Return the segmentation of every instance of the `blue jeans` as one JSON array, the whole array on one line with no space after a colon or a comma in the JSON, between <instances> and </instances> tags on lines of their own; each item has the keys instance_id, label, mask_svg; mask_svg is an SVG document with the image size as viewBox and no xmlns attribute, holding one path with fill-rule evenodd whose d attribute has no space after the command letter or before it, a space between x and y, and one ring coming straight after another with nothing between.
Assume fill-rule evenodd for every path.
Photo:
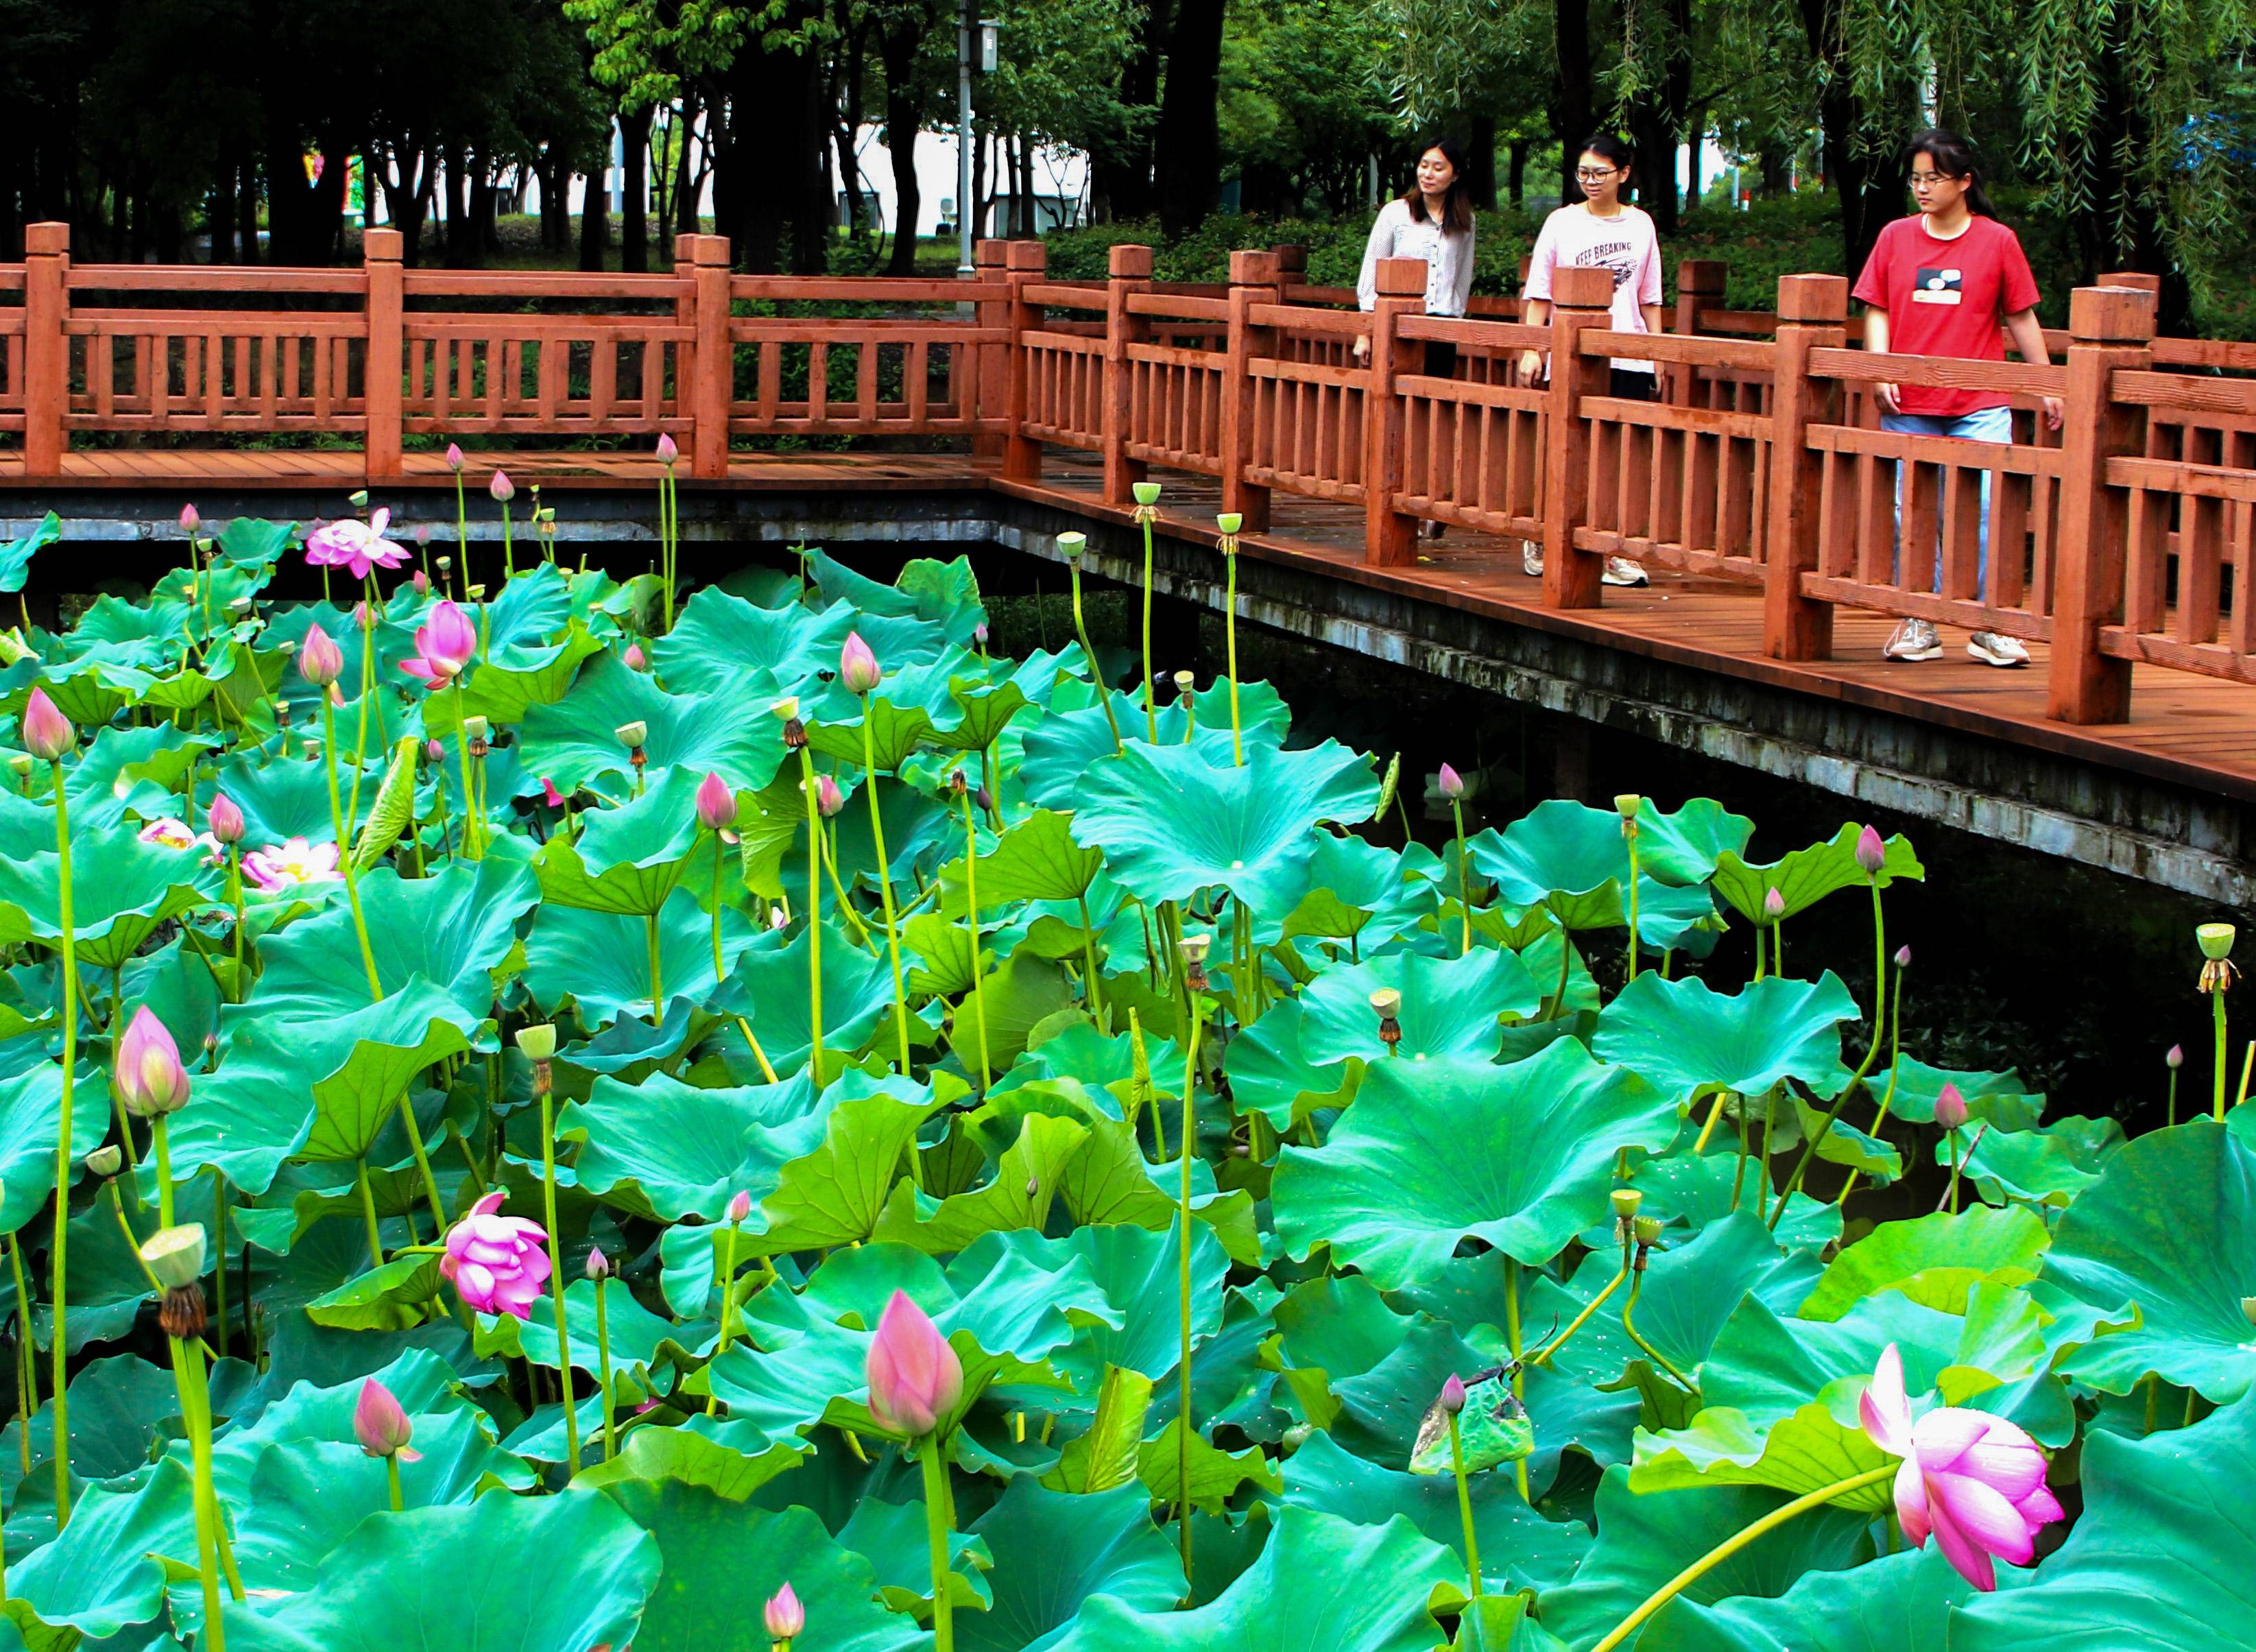
<instances>
[{"instance_id":1,"label":"blue jeans","mask_svg":"<svg viewBox=\"0 0 2256 1652\"><path fill-rule=\"evenodd\" d=\"M1879 426L1884 432L1965 440L2010 445L2012 439L2011 408L2001 406L1977 410L1961 416L1913 414L1883 412ZM1981 484L1978 593L1986 594L1991 484L1985 473ZM1896 511L1896 547L1893 580L1900 588L1903 582L1901 526L1904 492L1909 483L1909 462L1899 466ZM1933 548L1935 561L1927 589L1940 592L1942 577L1942 545L1939 533Z\"/></svg>"}]
</instances>

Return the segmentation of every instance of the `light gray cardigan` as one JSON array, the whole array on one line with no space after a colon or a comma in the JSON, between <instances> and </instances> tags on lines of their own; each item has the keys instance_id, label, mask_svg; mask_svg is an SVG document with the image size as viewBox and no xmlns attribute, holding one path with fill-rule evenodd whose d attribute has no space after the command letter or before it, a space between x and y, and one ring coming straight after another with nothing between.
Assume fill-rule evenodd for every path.
<instances>
[{"instance_id":1,"label":"light gray cardigan","mask_svg":"<svg viewBox=\"0 0 2256 1652\"><path fill-rule=\"evenodd\" d=\"M1376 264L1379 258L1397 257L1422 258L1428 265L1425 301L1427 313L1456 316L1465 314L1474 273L1475 234L1470 230L1460 234L1446 233L1432 221L1412 219L1407 202L1398 198L1381 209L1371 231L1357 286L1359 307L1367 311L1375 307Z\"/></svg>"}]
</instances>

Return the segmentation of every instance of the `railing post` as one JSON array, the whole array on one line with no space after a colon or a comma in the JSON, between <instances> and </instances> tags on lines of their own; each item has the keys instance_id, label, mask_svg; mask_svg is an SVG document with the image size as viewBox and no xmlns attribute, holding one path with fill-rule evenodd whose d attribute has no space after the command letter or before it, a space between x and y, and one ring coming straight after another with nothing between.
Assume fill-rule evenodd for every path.
<instances>
[{"instance_id":1,"label":"railing post","mask_svg":"<svg viewBox=\"0 0 2256 1652\"><path fill-rule=\"evenodd\" d=\"M1545 460L1543 606L1555 609L1595 608L1601 603L1603 558L1576 547L1575 534L1587 511L1590 434L1579 409L1585 396L1604 393L1606 360L1583 357L1577 347L1581 332L1607 325L1613 291L1611 271L1596 267L1558 269L1553 276L1549 392Z\"/></svg>"},{"instance_id":2,"label":"railing post","mask_svg":"<svg viewBox=\"0 0 2256 1652\"><path fill-rule=\"evenodd\" d=\"M371 484L401 475L404 350L403 233L392 229L368 229L363 235L365 342L363 364L364 479Z\"/></svg>"},{"instance_id":3,"label":"railing post","mask_svg":"<svg viewBox=\"0 0 2256 1652\"><path fill-rule=\"evenodd\" d=\"M734 385L734 357L730 334L730 246L725 236L701 234L687 237L694 291L694 341L688 412L692 438L691 476L702 479L724 479L729 468L729 427Z\"/></svg>"},{"instance_id":4,"label":"railing post","mask_svg":"<svg viewBox=\"0 0 2256 1652\"><path fill-rule=\"evenodd\" d=\"M1269 251L1277 261L1277 283L1280 290L1280 302L1297 302L1289 289L1307 286L1308 250L1305 245L1287 244L1273 245Z\"/></svg>"},{"instance_id":5,"label":"railing post","mask_svg":"<svg viewBox=\"0 0 2256 1652\"><path fill-rule=\"evenodd\" d=\"M1833 606L1803 595L1802 575L1817 566L1823 460L1807 442L1808 427L1831 419L1839 399L1834 381L1812 378L1808 368L1813 349L1844 347L1849 293L1844 277L1798 273L1780 278L1777 296L1778 321L1773 359L1771 462L1765 550L1764 651L1770 657L1791 661L1829 659L1832 643Z\"/></svg>"},{"instance_id":6,"label":"railing post","mask_svg":"<svg viewBox=\"0 0 2256 1652\"><path fill-rule=\"evenodd\" d=\"M2140 288L2076 288L2071 297L2060 496L2053 579L2053 605L2048 717L2078 724L2126 721L2130 713L2131 663L2098 652L2099 629L2124 618L2127 512L2124 491L2109 484L2105 474L2108 459L2143 450L2143 410L2111 399L2112 373L2148 366L2156 320L2155 295Z\"/></svg>"},{"instance_id":7,"label":"railing post","mask_svg":"<svg viewBox=\"0 0 2256 1652\"><path fill-rule=\"evenodd\" d=\"M1728 265L1721 260L1681 259L1676 267L1677 296L1672 329L1679 336L1696 335L1700 309L1722 307L1728 283ZM1690 363L1663 364L1665 399L1672 405L1692 406L1696 370Z\"/></svg>"},{"instance_id":8,"label":"railing post","mask_svg":"<svg viewBox=\"0 0 2256 1652\"><path fill-rule=\"evenodd\" d=\"M1397 376L1411 371L1414 342L1399 338L1395 324L1401 314L1422 313L1428 271L1422 258L1385 258L1377 262L1367 385L1364 398L1365 561L1373 566L1405 565L1414 561L1415 519L1395 510L1393 498L1405 477L1406 413L1394 387Z\"/></svg>"},{"instance_id":9,"label":"railing post","mask_svg":"<svg viewBox=\"0 0 2256 1652\"><path fill-rule=\"evenodd\" d=\"M1014 352L1009 345L982 345L974 349L975 366L969 382L979 419L1001 419L1006 412L1009 358ZM1000 285L1007 279L1007 243L1002 239L983 238L975 242L975 280L983 285ZM983 300L976 303L976 325L983 329L1004 328L1010 325L1008 300ZM974 435L970 448L974 458L1001 461L1006 448L1007 436L998 434Z\"/></svg>"},{"instance_id":10,"label":"railing post","mask_svg":"<svg viewBox=\"0 0 2256 1652\"><path fill-rule=\"evenodd\" d=\"M1149 467L1128 455L1133 377L1127 352L1132 342L1139 342L1149 330L1143 318L1128 311L1129 295L1150 290L1154 257L1150 246L1122 243L1110 248L1100 415L1103 466L1103 499L1117 507L1131 503L1132 484L1146 479Z\"/></svg>"},{"instance_id":11,"label":"railing post","mask_svg":"<svg viewBox=\"0 0 2256 1652\"><path fill-rule=\"evenodd\" d=\"M48 221L25 226L25 442L26 477L60 478L67 444L65 420L67 406L67 341L64 328L68 308L69 225Z\"/></svg>"},{"instance_id":12,"label":"railing post","mask_svg":"<svg viewBox=\"0 0 2256 1652\"><path fill-rule=\"evenodd\" d=\"M1256 354L1273 354L1272 329L1252 325L1249 310L1255 304L1273 305L1279 301L1279 260L1274 251L1234 251L1230 256L1229 315L1221 413L1222 510L1242 514L1245 531L1265 532L1269 525L1271 490L1248 483L1244 473L1252 462L1256 398L1250 363Z\"/></svg>"},{"instance_id":13,"label":"railing post","mask_svg":"<svg viewBox=\"0 0 2256 1652\"><path fill-rule=\"evenodd\" d=\"M1038 480L1042 467L1040 442L1022 434L1030 405L1028 354L1022 342L1025 334L1040 329L1043 307L1026 301L1026 286L1043 280L1047 268L1047 247L1039 241L1016 241L1007 244L1006 267L1011 293L1007 317L1012 338L1007 349L1006 411L1008 427L1001 471L1005 480Z\"/></svg>"}]
</instances>

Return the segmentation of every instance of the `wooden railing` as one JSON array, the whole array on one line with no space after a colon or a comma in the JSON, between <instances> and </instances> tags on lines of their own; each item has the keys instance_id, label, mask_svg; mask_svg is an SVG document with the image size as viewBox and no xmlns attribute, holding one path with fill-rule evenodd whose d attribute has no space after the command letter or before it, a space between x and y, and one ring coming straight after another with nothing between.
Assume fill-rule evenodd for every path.
<instances>
[{"instance_id":1,"label":"wooden railing","mask_svg":"<svg viewBox=\"0 0 2256 1652\"><path fill-rule=\"evenodd\" d=\"M2049 643L2051 713L2080 723L2126 717L2133 661L2256 683L2256 343L2153 337L2154 279L2127 273L2077 292L2046 364L1870 357L1838 277L1786 277L1773 312L1727 309L1723 265L1685 260L1662 335L1612 332L1604 272L1560 272L1549 320L1527 326L1516 300L1482 298L1463 319L1424 314L1422 265L1382 262L1371 311L1350 291L1311 286L1297 249L1233 253L1227 284L1159 283L1150 248L1116 246L1105 281L1052 280L1040 244L982 242L970 280L736 276L722 237L679 237L671 272L647 275L406 271L396 232L370 230L357 270L74 265L64 225L31 226L25 265L0 267L0 448L19 444L26 479L61 478L72 441L106 432L193 445L293 431L359 438L370 481L398 480L407 441L443 437L676 440L693 477L726 477L731 447L772 437L898 438L967 446L1006 479L1039 479L1046 448L1096 455L1109 505L1155 469L1207 477L1257 534L1279 493L1360 508L1368 562L1408 566L1420 522L1449 523L1543 548L1542 603L1560 610L1597 606L1604 558L1618 556L1745 586L1763 601L1765 652L1783 660L1824 659L1840 608L1925 619ZM1983 388L2010 398L2015 441L1994 445L1882 431L1879 385ZM1619 356L1658 364L1658 399L1612 396L1606 367ZM2048 399L2066 407L2057 435L2041 416Z\"/></svg>"}]
</instances>

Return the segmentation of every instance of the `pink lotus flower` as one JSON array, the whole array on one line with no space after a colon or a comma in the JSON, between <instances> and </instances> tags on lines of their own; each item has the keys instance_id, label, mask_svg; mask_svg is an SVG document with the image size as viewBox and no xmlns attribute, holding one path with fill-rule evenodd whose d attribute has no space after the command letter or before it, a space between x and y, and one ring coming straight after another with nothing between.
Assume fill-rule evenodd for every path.
<instances>
[{"instance_id":1,"label":"pink lotus flower","mask_svg":"<svg viewBox=\"0 0 2256 1652\"><path fill-rule=\"evenodd\" d=\"M383 537L391 514L388 508L378 508L365 523L351 518L319 526L307 537L306 554L308 565L345 568L356 579L367 580L373 568L398 568L409 555L406 547Z\"/></svg>"},{"instance_id":2,"label":"pink lotus flower","mask_svg":"<svg viewBox=\"0 0 2256 1652\"><path fill-rule=\"evenodd\" d=\"M458 444L450 442L446 451L445 461L449 470L458 475L466 468L466 459Z\"/></svg>"},{"instance_id":3,"label":"pink lotus flower","mask_svg":"<svg viewBox=\"0 0 2256 1652\"><path fill-rule=\"evenodd\" d=\"M1766 918L1774 923L1782 919L1786 912L1786 902L1781 892L1776 886L1766 890L1764 899L1763 908Z\"/></svg>"},{"instance_id":4,"label":"pink lotus flower","mask_svg":"<svg viewBox=\"0 0 2256 1652\"><path fill-rule=\"evenodd\" d=\"M427 596L430 587L430 582L427 575L419 567L411 575L411 585L417 597ZM427 540L427 529L418 529L419 535Z\"/></svg>"},{"instance_id":5,"label":"pink lotus flower","mask_svg":"<svg viewBox=\"0 0 2256 1652\"><path fill-rule=\"evenodd\" d=\"M447 685L463 672L476 655L478 641L476 630L461 608L450 600L441 600L433 610L429 619L414 632L416 656L400 663L400 670L422 681L434 689Z\"/></svg>"},{"instance_id":6,"label":"pink lotus flower","mask_svg":"<svg viewBox=\"0 0 2256 1652\"><path fill-rule=\"evenodd\" d=\"M514 485L505 473L497 468L491 477L489 489L490 497L497 502L507 503L514 499L515 492Z\"/></svg>"},{"instance_id":7,"label":"pink lotus flower","mask_svg":"<svg viewBox=\"0 0 2256 1652\"><path fill-rule=\"evenodd\" d=\"M1886 853L1885 843L1875 828L1866 823L1860 832L1855 850L1856 863L1868 878L1877 878L1885 866Z\"/></svg>"},{"instance_id":8,"label":"pink lotus flower","mask_svg":"<svg viewBox=\"0 0 2256 1652\"><path fill-rule=\"evenodd\" d=\"M550 808L560 809L565 806L566 800L554 786L550 779L545 776L541 778L542 799L545 805Z\"/></svg>"},{"instance_id":9,"label":"pink lotus flower","mask_svg":"<svg viewBox=\"0 0 2256 1652\"><path fill-rule=\"evenodd\" d=\"M426 739L424 746L424 757L427 763L435 766L443 764L445 760L445 751L441 743L434 738Z\"/></svg>"},{"instance_id":10,"label":"pink lotus flower","mask_svg":"<svg viewBox=\"0 0 2256 1652\"><path fill-rule=\"evenodd\" d=\"M609 1279L613 1270L607 1255L598 1247L591 1247L583 1265L585 1276L593 1282Z\"/></svg>"},{"instance_id":11,"label":"pink lotus flower","mask_svg":"<svg viewBox=\"0 0 2256 1652\"><path fill-rule=\"evenodd\" d=\"M310 625L298 651L298 670L303 681L316 688L327 688L335 682L343 667L342 651L320 625Z\"/></svg>"},{"instance_id":12,"label":"pink lotus flower","mask_svg":"<svg viewBox=\"0 0 2256 1652\"><path fill-rule=\"evenodd\" d=\"M180 518L180 524L184 533L193 537L198 533L201 526L200 513L194 503L187 503L182 508Z\"/></svg>"},{"instance_id":13,"label":"pink lotus flower","mask_svg":"<svg viewBox=\"0 0 2256 1652\"><path fill-rule=\"evenodd\" d=\"M765 1603L764 1609L764 1625L772 1640L785 1641L793 1640L803 1631L805 1625L805 1610L787 1580Z\"/></svg>"},{"instance_id":14,"label":"pink lotus flower","mask_svg":"<svg viewBox=\"0 0 2256 1652\"><path fill-rule=\"evenodd\" d=\"M716 773L709 773L698 787L695 794L695 809L700 822L708 829L717 832L735 823L738 811L736 794Z\"/></svg>"},{"instance_id":15,"label":"pink lotus flower","mask_svg":"<svg viewBox=\"0 0 2256 1652\"><path fill-rule=\"evenodd\" d=\"M739 1189L732 1196L726 1209L726 1218L733 1225L740 1225L750 1218L752 1207L749 1190Z\"/></svg>"},{"instance_id":16,"label":"pink lotus flower","mask_svg":"<svg viewBox=\"0 0 2256 1652\"><path fill-rule=\"evenodd\" d=\"M476 1311L529 1319L532 1304L541 1297L550 1274L546 1231L532 1220L497 1214L507 1195L499 1190L482 1197L465 1217L448 1232L441 1267L442 1276L455 1283L463 1302Z\"/></svg>"},{"instance_id":17,"label":"pink lotus flower","mask_svg":"<svg viewBox=\"0 0 2256 1652\"><path fill-rule=\"evenodd\" d=\"M352 1415L355 1436L365 1455L376 1458L395 1458L406 1461L419 1461L422 1454L412 1449L412 1424L396 1398L384 1384L371 1377L363 1382Z\"/></svg>"},{"instance_id":18,"label":"pink lotus flower","mask_svg":"<svg viewBox=\"0 0 2256 1652\"><path fill-rule=\"evenodd\" d=\"M1436 779L1436 788L1444 801L1457 801L1465 795L1465 784L1461 775L1450 764L1444 763L1440 766Z\"/></svg>"},{"instance_id":19,"label":"pink lotus flower","mask_svg":"<svg viewBox=\"0 0 2256 1652\"><path fill-rule=\"evenodd\" d=\"M1898 1348L1892 1343L1880 1356L1873 1379L1859 1399L1859 1416L1868 1437L1885 1452L1904 1458L1893 1486L1895 1506L1905 1535L1922 1548L1931 1531L1949 1563L1979 1591L1996 1587L1992 1557L2026 1566L2034 1559L2034 1536L2042 1526L2064 1518L2062 1507L2046 1486L2047 1459L2034 1441L2016 1425L1987 1413L1956 1408L1940 1408L1913 1422Z\"/></svg>"},{"instance_id":20,"label":"pink lotus flower","mask_svg":"<svg viewBox=\"0 0 2256 1652\"><path fill-rule=\"evenodd\" d=\"M32 688L21 719L21 732L25 748L34 757L53 763L76 746L76 731L68 719L65 717L42 687Z\"/></svg>"},{"instance_id":21,"label":"pink lotus flower","mask_svg":"<svg viewBox=\"0 0 2256 1652\"><path fill-rule=\"evenodd\" d=\"M872 650L857 632L850 634L842 649L839 677L849 689L858 695L865 695L875 690L882 681L882 671Z\"/></svg>"},{"instance_id":22,"label":"pink lotus flower","mask_svg":"<svg viewBox=\"0 0 2256 1652\"><path fill-rule=\"evenodd\" d=\"M179 851L207 846L215 851L221 847L220 841L211 833L196 833L183 821L176 817L161 817L147 822L137 835L139 842L156 844Z\"/></svg>"},{"instance_id":23,"label":"pink lotus flower","mask_svg":"<svg viewBox=\"0 0 2256 1652\"><path fill-rule=\"evenodd\" d=\"M160 1020L145 1004L137 1007L115 1052L114 1077L127 1109L137 1117L151 1118L179 1111L190 1098L190 1082L173 1038Z\"/></svg>"},{"instance_id":24,"label":"pink lotus flower","mask_svg":"<svg viewBox=\"0 0 2256 1652\"><path fill-rule=\"evenodd\" d=\"M816 787L816 795L819 810L825 818L834 817L841 812L845 805L845 797L836 780L830 775L825 774L818 777Z\"/></svg>"},{"instance_id":25,"label":"pink lotus flower","mask_svg":"<svg viewBox=\"0 0 2256 1652\"><path fill-rule=\"evenodd\" d=\"M215 794L208 812L208 822L212 837L223 846L240 843L247 830L245 819L238 806L222 791Z\"/></svg>"},{"instance_id":26,"label":"pink lotus flower","mask_svg":"<svg viewBox=\"0 0 2256 1652\"><path fill-rule=\"evenodd\" d=\"M1939 1092L1935 1109L1935 1121L1946 1131L1956 1131L1966 1124L1969 1115L1968 1105L1954 1083L1946 1081Z\"/></svg>"},{"instance_id":27,"label":"pink lotus flower","mask_svg":"<svg viewBox=\"0 0 2256 1652\"><path fill-rule=\"evenodd\" d=\"M625 651L624 662L631 669L639 672L647 668L647 657L638 642L631 642Z\"/></svg>"},{"instance_id":28,"label":"pink lotus flower","mask_svg":"<svg viewBox=\"0 0 2256 1652\"><path fill-rule=\"evenodd\" d=\"M271 893L286 892L300 886L341 880L338 847L332 842L312 846L304 837L292 837L281 845L250 851L243 860L243 873L257 888Z\"/></svg>"},{"instance_id":29,"label":"pink lotus flower","mask_svg":"<svg viewBox=\"0 0 2256 1652\"><path fill-rule=\"evenodd\" d=\"M963 1375L959 1358L928 1316L902 1291L896 1289L884 1311L867 1355L865 1369L871 1413L880 1427L913 1440L930 1435L962 1398Z\"/></svg>"},{"instance_id":30,"label":"pink lotus flower","mask_svg":"<svg viewBox=\"0 0 2256 1652\"><path fill-rule=\"evenodd\" d=\"M673 439L668 433L661 433L657 441L655 452L661 463L670 468L677 462L679 449Z\"/></svg>"}]
</instances>

